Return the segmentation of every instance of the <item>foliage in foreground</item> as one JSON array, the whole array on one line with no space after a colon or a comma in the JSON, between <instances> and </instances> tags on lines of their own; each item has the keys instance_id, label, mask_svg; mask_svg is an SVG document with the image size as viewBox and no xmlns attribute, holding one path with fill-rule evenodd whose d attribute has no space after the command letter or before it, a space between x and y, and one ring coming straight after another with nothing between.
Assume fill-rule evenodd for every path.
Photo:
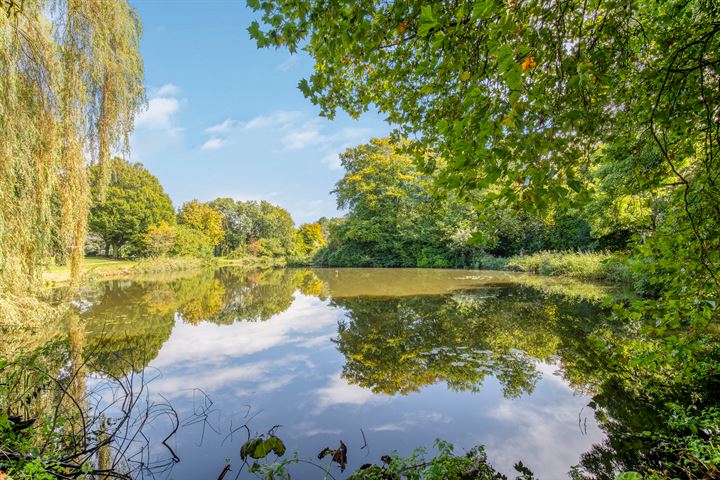
<instances>
[{"instance_id":1,"label":"foliage in foreground","mask_svg":"<svg viewBox=\"0 0 720 480\"><path fill-rule=\"evenodd\" d=\"M464 454L455 453L453 445L438 439L435 444L436 453L429 455L425 448L416 448L412 454L406 457L399 456L396 452L382 456L379 464L364 464L348 476L348 480L442 480L451 479L474 480L507 480L506 476L496 471L490 464L483 446L474 447ZM241 448L240 455L243 462L240 470L248 465L248 471L265 480L290 480L292 465L309 464L324 473L324 478L333 478L334 468L344 472L348 463L348 449L342 440L337 448L325 448L317 456L318 462L306 460L298 457L297 453L288 458L284 458L286 449L281 439L272 432L268 434L249 439ZM521 474L515 480L535 480L532 472L519 461L515 466L515 470ZM230 471L231 465L227 465L224 472Z\"/></svg>"}]
</instances>

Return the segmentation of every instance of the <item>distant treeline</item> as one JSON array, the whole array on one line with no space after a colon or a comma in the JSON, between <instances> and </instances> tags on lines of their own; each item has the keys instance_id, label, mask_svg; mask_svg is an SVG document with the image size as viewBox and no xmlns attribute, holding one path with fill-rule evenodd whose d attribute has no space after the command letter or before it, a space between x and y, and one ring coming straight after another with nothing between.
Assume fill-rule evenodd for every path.
<instances>
[{"instance_id":1,"label":"distant treeline","mask_svg":"<svg viewBox=\"0 0 720 480\"><path fill-rule=\"evenodd\" d=\"M339 207L348 212L343 218L326 218L296 227L289 211L265 201L236 201L226 197L204 203L194 200L183 204L177 212L157 179L142 166L117 159L112 160L112 176L104 201L96 200L90 214L86 253L138 258L163 256L218 257L236 258L259 257L287 260L295 264L312 264L321 266L467 268L487 266L489 257L507 257L544 251L616 251L626 249L633 236L648 227L634 215L634 222L624 221L622 215L611 215L600 194L582 209L557 208L543 217L497 200L490 209L477 207L484 198L467 196L439 189L433 175L424 172L410 154L403 153L408 144L374 138L370 143L349 149L341 157L346 173L333 190ZM97 167L90 167L91 179L98 178Z\"/></svg>"},{"instance_id":2,"label":"distant treeline","mask_svg":"<svg viewBox=\"0 0 720 480\"><path fill-rule=\"evenodd\" d=\"M229 198L221 198L205 203L194 200L183 204L176 213L171 201L156 178L139 163L132 164L118 158L111 160L112 175L104 201L98 198L99 188L92 188L95 197L88 224L90 233L86 242L85 253L135 258L167 256L184 256L206 258L217 256L240 258L248 256L280 258L306 258L324 243L321 226L317 224L305 224L296 229L291 215L282 208L265 201L236 201ZM97 185L99 172L97 167L90 167L92 185Z\"/></svg>"}]
</instances>

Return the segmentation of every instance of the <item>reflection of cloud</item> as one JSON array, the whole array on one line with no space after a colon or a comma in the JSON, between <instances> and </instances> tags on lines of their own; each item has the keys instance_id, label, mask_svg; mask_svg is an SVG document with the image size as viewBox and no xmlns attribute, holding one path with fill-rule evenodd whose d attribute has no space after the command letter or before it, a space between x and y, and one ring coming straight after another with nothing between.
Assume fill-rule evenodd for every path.
<instances>
[{"instance_id":1,"label":"reflection of cloud","mask_svg":"<svg viewBox=\"0 0 720 480\"><path fill-rule=\"evenodd\" d=\"M355 385L349 383L338 373L330 377L329 385L313 391L317 398L317 408L318 412L335 405L364 405L371 402L383 401L388 398L383 395L374 394L371 390Z\"/></svg>"},{"instance_id":2,"label":"reflection of cloud","mask_svg":"<svg viewBox=\"0 0 720 480\"><path fill-rule=\"evenodd\" d=\"M298 342L298 345L302 347L312 349L316 349L323 346L334 346L330 341L333 337L333 335L322 335L311 338L302 340Z\"/></svg>"},{"instance_id":3,"label":"reflection of cloud","mask_svg":"<svg viewBox=\"0 0 720 480\"><path fill-rule=\"evenodd\" d=\"M338 436L342 434L343 430L335 428L325 428L318 426L316 422L303 421L295 423L290 430L292 438L302 438L320 435L327 435Z\"/></svg>"},{"instance_id":4,"label":"reflection of cloud","mask_svg":"<svg viewBox=\"0 0 720 480\"><path fill-rule=\"evenodd\" d=\"M315 332L327 327L335 327L339 312L329 309L319 309L317 305L323 303L319 299L298 294L291 307L284 312L278 314L266 321L240 321L230 325L217 325L207 322L195 326L177 321L169 340L164 346L158 357L152 362L152 366L160 368L168 366L173 367L184 363L196 365L222 363L227 358L236 358L256 353L291 342L294 335ZM202 338L202 342L198 342L198 338Z\"/></svg>"},{"instance_id":5,"label":"reflection of cloud","mask_svg":"<svg viewBox=\"0 0 720 480\"><path fill-rule=\"evenodd\" d=\"M323 429L319 429L308 430L304 432L304 436L329 435L334 435L336 436L341 434L343 430L335 429Z\"/></svg>"},{"instance_id":6,"label":"reflection of cloud","mask_svg":"<svg viewBox=\"0 0 720 480\"><path fill-rule=\"evenodd\" d=\"M221 365L212 367L210 371L200 368L194 368L182 369L178 372L172 371L168 377L162 377L152 382L151 388L153 392L163 394L167 396L189 396L193 394L195 389L201 389L205 392L209 393L220 388L227 389L231 386L235 388L234 393L239 396L254 393L268 393L281 388L290 383L297 375L287 374L272 378L272 373L278 369L285 368L292 369L301 364L307 366L312 366L306 356L289 355L278 360L272 361L261 361L236 365ZM247 385L241 389L239 385Z\"/></svg>"},{"instance_id":7,"label":"reflection of cloud","mask_svg":"<svg viewBox=\"0 0 720 480\"><path fill-rule=\"evenodd\" d=\"M450 423L452 419L446 414L438 412L415 412L411 415L405 413L403 421L383 424L369 428L368 430L378 432L385 432L392 431L403 432L420 425L424 426L431 423L442 423L446 424Z\"/></svg>"},{"instance_id":8,"label":"reflection of cloud","mask_svg":"<svg viewBox=\"0 0 720 480\"><path fill-rule=\"evenodd\" d=\"M496 437L490 439L483 437L476 439L477 443L485 443L490 458L498 465L504 465L509 473L511 464L520 460L532 470L538 478L552 478L554 473L566 471L568 465L577 464L580 455L588 450L593 444L600 443L604 437L589 409L582 410L586 400L566 394L553 393L550 399L544 402L536 395L532 401L504 401L487 412L488 416L500 422L503 429L511 433L501 439ZM559 385L552 379L550 384L545 383L542 387L556 390ZM547 455L547 445L555 445L553 455ZM563 384L563 390L569 388Z\"/></svg>"},{"instance_id":9,"label":"reflection of cloud","mask_svg":"<svg viewBox=\"0 0 720 480\"><path fill-rule=\"evenodd\" d=\"M390 424L385 424L369 428L370 431L380 432L395 431L401 432L406 430L409 425L401 423L388 423Z\"/></svg>"},{"instance_id":10,"label":"reflection of cloud","mask_svg":"<svg viewBox=\"0 0 720 480\"><path fill-rule=\"evenodd\" d=\"M565 380L563 379L561 370L559 364L555 363L549 363L538 361L535 365L536 370L542 374L543 381L552 383L559 386L563 387L569 391L572 391Z\"/></svg>"},{"instance_id":11,"label":"reflection of cloud","mask_svg":"<svg viewBox=\"0 0 720 480\"><path fill-rule=\"evenodd\" d=\"M235 390L235 394L238 396L244 396L256 394L263 394L270 393L285 387L298 377L298 375L293 375L289 374L269 379L267 377L271 372L266 372L264 379L264 381L260 382L252 388L240 389Z\"/></svg>"}]
</instances>

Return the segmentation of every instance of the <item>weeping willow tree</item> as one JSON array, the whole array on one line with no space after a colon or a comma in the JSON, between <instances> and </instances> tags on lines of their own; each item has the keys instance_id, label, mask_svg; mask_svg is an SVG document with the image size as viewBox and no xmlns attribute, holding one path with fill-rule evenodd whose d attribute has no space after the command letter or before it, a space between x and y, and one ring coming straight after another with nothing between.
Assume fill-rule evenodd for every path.
<instances>
[{"instance_id":1,"label":"weeping willow tree","mask_svg":"<svg viewBox=\"0 0 720 480\"><path fill-rule=\"evenodd\" d=\"M34 291L43 266L53 255L70 264L74 281L78 280L90 200L86 167L90 162L99 164L102 202L111 152L126 151L135 116L144 101L142 60L139 51L141 25L138 16L125 0L0 0L0 297L18 296Z\"/></svg>"}]
</instances>

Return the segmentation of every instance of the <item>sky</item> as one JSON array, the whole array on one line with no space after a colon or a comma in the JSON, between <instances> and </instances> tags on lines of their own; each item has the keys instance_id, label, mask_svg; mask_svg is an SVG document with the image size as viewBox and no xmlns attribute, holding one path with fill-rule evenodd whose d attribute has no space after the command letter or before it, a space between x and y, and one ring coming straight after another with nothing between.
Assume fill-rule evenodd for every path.
<instances>
[{"instance_id":1,"label":"sky","mask_svg":"<svg viewBox=\"0 0 720 480\"><path fill-rule=\"evenodd\" d=\"M176 207L192 199L207 201L220 197L229 197L239 200L266 200L287 209L298 224L315 221L320 217L340 215L331 191L343 174L337 154L348 148L387 134L391 129L377 113L368 113L356 121L341 113L332 121L319 117L319 110L297 88L298 81L312 73L312 60L304 51L292 56L285 50L257 49L246 29L257 16L242 0L131 0L143 23L142 55L144 60L148 107L138 116L131 140L131 160L140 162L158 178Z\"/></svg>"}]
</instances>

